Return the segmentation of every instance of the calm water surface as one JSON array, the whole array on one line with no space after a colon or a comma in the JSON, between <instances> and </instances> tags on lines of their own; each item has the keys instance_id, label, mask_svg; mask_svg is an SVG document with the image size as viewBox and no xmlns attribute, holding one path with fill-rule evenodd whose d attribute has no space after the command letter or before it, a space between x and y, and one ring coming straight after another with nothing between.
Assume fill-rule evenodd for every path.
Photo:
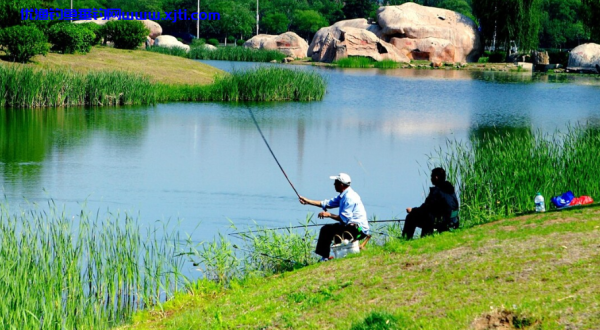
<instances>
[{"instance_id":1,"label":"calm water surface","mask_svg":"<svg viewBox=\"0 0 600 330\"><path fill-rule=\"evenodd\" d=\"M296 224L318 208L301 205L269 153L244 106L224 103L175 103L149 107L84 109L0 110L0 186L11 205L30 207L28 203L45 203L49 197L72 213L84 202L90 210L128 211L138 214L142 224L151 224L158 220L180 220L179 231L193 234L193 240L210 240L218 231L229 232L229 220L242 228L255 222L269 227ZM490 126L525 127L547 131L564 128L570 123L596 121L600 118L600 82L594 78L570 78L565 83L546 77L532 79L531 74L472 73L462 71L402 70L338 70L300 66L298 70L315 70L328 79L328 92L323 102L252 104L252 108L272 148L300 194L313 199L331 198L336 195L329 176L345 171L353 177L353 187L362 197L369 215L381 218L404 217L406 207L421 204L428 178L427 167L429 156L448 139L468 139L469 135ZM206 61L224 70L241 69L257 64Z\"/></svg>"}]
</instances>

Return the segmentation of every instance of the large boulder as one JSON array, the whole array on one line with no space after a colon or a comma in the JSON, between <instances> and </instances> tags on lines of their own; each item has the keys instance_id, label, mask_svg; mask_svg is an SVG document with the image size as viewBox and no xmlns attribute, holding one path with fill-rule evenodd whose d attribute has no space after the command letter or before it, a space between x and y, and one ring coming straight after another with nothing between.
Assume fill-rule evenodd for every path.
<instances>
[{"instance_id":1,"label":"large boulder","mask_svg":"<svg viewBox=\"0 0 600 330\"><path fill-rule=\"evenodd\" d=\"M600 45L593 43L586 43L588 44L583 44L576 47L570 52L568 62L567 70L572 71L576 71L593 72L600 73Z\"/></svg>"},{"instance_id":2,"label":"large boulder","mask_svg":"<svg viewBox=\"0 0 600 330\"><path fill-rule=\"evenodd\" d=\"M369 57L376 61L381 61L385 59L389 60L393 60L397 62L409 62L409 59L390 44L380 39L373 33L365 29L350 27L340 27L341 34L339 39L335 40L333 47L335 50L335 56L333 60L337 60L351 56Z\"/></svg>"},{"instance_id":3,"label":"large boulder","mask_svg":"<svg viewBox=\"0 0 600 330\"><path fill-rule=\"evenodd\" d=\"M307 56L308 44L305 40L293 32L286 32L280 35L272 35L260 34L253 37L244 43L244 47L259 49L277 50L288 56L296 58L303 58Z\"/></svg>"},{"instance_id":4,"label":"large boulder","mask_svg":"<svg viewBox=\"0 0 600 330\"><path fill-rule=\"evenodd\" d=\"M169 48L181 48L186 50L188 53L190 49L189 45L184 44L176 39L175 37L168 35L161 35L156 38L154 42L154 46L164 47Z\"/></svg>"},{"instance_id":5,"label":"large boulder","mask_svg":"<svg viewBox=\"0 0 600 330\"><path fill-rule=\"evenodd\" d=\"M451 62L473 62L477 60L482 50L483 45L476 25L470 18L450 10L438 8L422 6L412 2L408 2L398 6L385 6L378 9L378 23L381 28L381 36L384 40L401 39L413 39L420 45L428 46L426 52L434 56L428 60L435 60L435 57L444 57L444 61ZM409 47L407 40L395 42L400 46L407 46L400 49L408 56L416 50L423 52L420 48ZM449 58L452 48L454 48L453 58Z\"/></svg>"},{"instance_id":6,"label":"large boulder","mask_svg":"<svg viewBox=\"0 0 600 330\"><path fill-rule=\"evenodd\" d=\"M363 29L371 32L379 37L380 27L375 24L369 24L366 19L359 18L357 19L345 20L337 22L329 27L324 27L318 30L314 36L309 46L307 55L315 61L328 62L332 62L336 56L335 41L339 42L342 35L342 28L352 28Z\"/></svg>"},{"instance_id":7,"label":"large boulder","mask_svg":"<svg viewBox=\"0 0 600 330\"><path fill-rule=\"evenodd\" d=\"M153 39L161 35L163 31L161 26L156 22L151 20L139 20L150 31L149 33L149 37Z\"/></svg>"}]
</instances>

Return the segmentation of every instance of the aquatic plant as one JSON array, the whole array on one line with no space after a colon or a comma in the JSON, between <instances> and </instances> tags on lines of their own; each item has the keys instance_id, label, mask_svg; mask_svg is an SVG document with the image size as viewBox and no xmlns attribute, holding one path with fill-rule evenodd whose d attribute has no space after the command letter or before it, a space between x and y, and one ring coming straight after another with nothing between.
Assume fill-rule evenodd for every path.
<instances>
[{"instance_id":1,"label":"aquatic plant","mask_svg":"<svg viewBox=\"0 0 600 330\"><path fill-rule=\"evenodd\" d=\"M27 329L70 329L83 328L106 329L128 320L134 311L145 306L161 303L173 296L174 292L184 287L187 282L180 270L185 259L177 254L179 239L177 235L149 228L143 236L137 221L128 214L110 213L104 217L82 211L75 217L68 216L51 201L45 210L22 210L12 213L6 203L0 204L0 256L3 266L0 270L0 294L3 298L0 302L0 327L8 329L16 327Z\"/></svg>"},{"instance_id":2,"label":"aquatic plant","mask_svg":"<svg viewBox=\"0 0 600 330\"><path fill-rule=\"evenodd\" d=\"M286 55L276 50L257 49L242 47L218 47L215 49L210 49L204 46L192 47L188 53L183 48L169 48L156 46L146 49L149 51L192 59L203 60L243 61L248 62L269 62L273 61L280 62L286 57Z\"/></svg>"},{"instance_id":3,"label":"aquatic plant","mask_svg":"<svg viewBox=\"0 0 600 330\"><path fill-rule=\"evenodd\" d=\"M216 76L213 85L175 85L152 83L146 76L120 71L92 71L85 73L63 70L43 70L21 67L0 65L0 106L19 108L59 107L80 106L84 105L99 106L140 105L174 101L308 101L321 100L324 96L326 88L325 80L316 72L312 72L272 67L263 67Z\"/></svg>"},{"instance_id":4,"label":"aquatic plant","mask_svg":"<svg viewBox=\"0 0 600 330\"><path fill-rule=\"evenodd\" d=\"M464 226L470 226L491 221L491 220L533 210L533 199L537 191L541 192L546 198L547 209L551 207L550 198L570 190L577 195L590 195L596 198L600 197L600 184L597 179L600 175L600 169L597 165L597 152L600 148L600 129L591 125L577 125L569 127L565 132L557 131L551 134L544 134L539 131L532 131L529 127L509 129L482 127L477 128L471 133L469 142L456 140L448 141L445 149L441 148L431 156L430 166L443 166L449 174L450 180L456 183L460 194L461 208L461 221Z\"/></svg>"},{"instance_id":5,"label":"aquatic plant","mask_svg":"<svg viewBox=\"0 0 600 330\"><path fill-rule=\"evenodd\" d=\"M335 61L332 63L342 68L368 68L372 67L375 61L372 59L367 57L357 56L352 56Z\"/></svg>"}]
</instances>

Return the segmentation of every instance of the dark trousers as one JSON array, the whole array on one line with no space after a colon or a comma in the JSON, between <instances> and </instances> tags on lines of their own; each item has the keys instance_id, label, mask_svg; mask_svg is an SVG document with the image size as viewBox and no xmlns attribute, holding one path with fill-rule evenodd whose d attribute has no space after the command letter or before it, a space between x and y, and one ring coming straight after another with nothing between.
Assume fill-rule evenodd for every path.
<instances>
[{"instance_id":1,"label":"dark trousers","mask_svg":"<svg viewBox=\"0 0 600 330\"><path fill-rule=\"evenodd\" d=\"M342 236L343 233L347 231L356 239L359 234L357 227L351 225L347 225L340 223L334 223L325 225L321 228L318 240L316 247L315 253L327 259L330 255L330 249L332 241L335 239L335 244L340 243L339 239L336 235ZM346 236L345 238L349 239L351 238Z\"/></svg>"},{"instance_id":2,"label":"dark trousers","mask_svg":"<svg viewBox=\"0 0 600 330\"><path fill-rule=\"evenodd\" d=\"M433 215L426 211L422 209L418 208L413 208L411 212L406 217L402 233L402 236L408 239L412 239L414 235L415 229L416 227L420 227L422 229L421 236L425 236L430 235L433 233L435 219Z\"/></svg>"}]
</instances>

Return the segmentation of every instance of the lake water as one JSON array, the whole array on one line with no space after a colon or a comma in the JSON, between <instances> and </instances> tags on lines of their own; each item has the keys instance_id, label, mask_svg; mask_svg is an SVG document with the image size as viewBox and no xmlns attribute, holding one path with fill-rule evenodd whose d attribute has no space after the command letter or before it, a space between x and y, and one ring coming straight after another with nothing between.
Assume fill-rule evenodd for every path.
<instances>
[{"instance_id":1,"label":"lake water","mask_svg":"<svg viewBox=\"0 0 600 330\"><path fill-rule=\"evenodd\" d=\"M318 208L301 205L262 140L245 106L231 103L173 103L154 106L88 109L0 110L0 188L12 206L30 207L31 203L44 204L50 198L74 213L84 202L90 210L128 211L138 215L142 224L152 224L157 220L179 220L178 231L192 234L193 241L210 240L217 232L228 233L231 220L241 229L254 223L270 227L296 225ZM532 78L532 73L474 73L463 71L428 70L327 69L305 66L297 70L315 70L327 78L328 93L322 102L252 104L252 109L275 154L300 194L312 199L324 199L336 196L330 176L342 172L351 174L353 188L361 195L369 215L384 219L405 217L404 208L421 204L428 182L427 163L431 154L449 139L468 139L469 135L490 126L528 128L552 131L565 128L569 123L596 121L600 118L600 81L594 77L571 78L561 82L551 77ZM205 61L224 70L241 69L257 64Z\"/></svg>"}]
</instances>

